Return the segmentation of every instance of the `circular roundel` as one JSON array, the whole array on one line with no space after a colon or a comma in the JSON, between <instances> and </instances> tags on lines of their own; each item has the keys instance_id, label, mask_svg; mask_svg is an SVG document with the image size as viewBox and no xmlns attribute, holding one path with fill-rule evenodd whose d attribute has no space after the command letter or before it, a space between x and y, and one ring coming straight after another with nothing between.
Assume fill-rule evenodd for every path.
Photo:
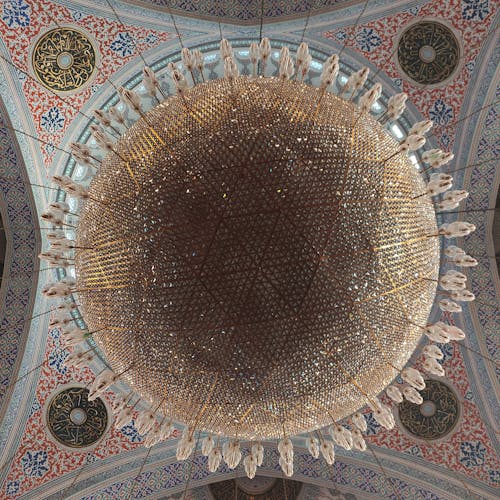
<instances>
[{"instance_id":1,"label":"circular roundel","mask_svg":"<svg viewBox=\"0 0 500 500\"><path fill-rule=\"evenodd\" d=\"M90 80L96 67L96 53L91 41L84 33L68 27L60 27L49 31L42 35L37 42L32 53L32 64L34 72L40 82L45 86L55 91L66 92L78 89Z\"/></svg>"},{"instance_id":2,"label":"circular roundel","mask_svg":"<svg viewBox=\"0 0 500 500\"><path fill-rule=\"evenodd\" d=\"M101 438L107 429L108 417L106 407L100 398L93 401L88 401L88 389L81 387L70 387L63 390L54 395L49 404L47 412L47 427L57 441L66 446L73 448L81 448L91 446Z\"/></svg>"},{"instance_id":3,"label":"circular roundel","mask_svg":"<svg viewBox=\"0 0 500 500\"><path fill-rule=\"evenodd\" d=\"M405 30L400 39L398 49L398 60L401 68L411 80L424 85L430 85L439 83L449 78L457 67L460 56L460 49L457 39L451 30L443 24L432 21L424 21L412 25Z\"/></svg>"},{"instance_id":4,"label":"circular roundel","mask_svg":"<svg viewBox=\"0 0 500 500\"><path fill-rule=\"evenodd\" d=\"M460 408L458 398L451 388L442 382L430 379L425 381L426 387L420 393L424 401L420 406L406 400L399 404L399 417L402 424L412 435L424 439L431 440L440 438L448 434L455 426L458 420Z\"/></svg>"}]
</instances>

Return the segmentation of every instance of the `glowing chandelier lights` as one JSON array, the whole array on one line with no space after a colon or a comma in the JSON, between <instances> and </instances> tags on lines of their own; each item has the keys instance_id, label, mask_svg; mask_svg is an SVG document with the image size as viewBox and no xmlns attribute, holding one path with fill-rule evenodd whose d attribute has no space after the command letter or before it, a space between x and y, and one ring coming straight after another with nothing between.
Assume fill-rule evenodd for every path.
<instances>
[{"instance_id":1,"label":"glowing chandelier lights","mask_svg":"<svg viewBox=\"0 0 500 500\"><path fill-rule=\"evenodd\" d=\"M382 92L380 83L367 90L368 68L353 73L335 94L330 90L338 79L339 61L335 54L323 64L319 88L304 83L312 60L307 44L301 43L294 58L286 46L281 48L277 75L271 75L271 43L264 37L260 44L252 43L248 52L252 74L241 77L231 44L223 39L219 47L225 78L208 80L201 51L182 50L182 70L172 62L168 68L177 92L167 98L151 68L143 68L144 95L120 87L118 91L126 112L115 107L94 111L99 124L89 126L97 147L74 142L71 146L75 162L96 172L91 183L79 183L67 175L53 176L55 184L81 203L78 217L63 200L51 203L41 218L54 225L47 237L51 248L39 256L53 268L75 269L76 281L67 276L44 287L44 296L64 299L50 324L60 327L65 345L72 350L65 363L76 368L93 365L97 353L106 359L107 368L97 373L88 397L93 400L118 383L129 387L115 406L115 426L121 427L133 420L147 447L169 438L175 423L185 427L176 452L180 461L192 455L201 432L201 449L213 473L223 460L232 469L242 461L250 479L264 459L263 442L277 442L280 466L287 476L293 475L293 436L317 458L321 455L330 465L334 460L334 445L365 451L363 408L368 405L380 426L390 429L396 424L391 407L378 398L382 391L396 404L406 399L420 405L425 384L422 374L407 363L424 333L431 342L422 349L424 371L435 376L444 376L438 344L464 339L464 333L454 325L427 322L439 286L439 308L452 314L462 311L459 303L475 299L466 288L466 275L452 269L439 277L440 241L467 235L476 228L463 220L437 226L434 212L455 209L468 193L452 189L452 176L433 172L426 184L407 154L423 147L433 122L417 122L399 143L384 128L404 113L406 94L393 95L378 120L369 114ZM476 266L477 262L454 245L444 247L445 258L458 267ZM421 154L429 169L436 169L452 160L453 154L434 149ZM87 327L75 326L74 296ZM77 224L75 240L67 237L73 224ZM159 102L147 111L145 101ZM400 374L403 384L392 382Z\"/></svg>"}]
</instances>

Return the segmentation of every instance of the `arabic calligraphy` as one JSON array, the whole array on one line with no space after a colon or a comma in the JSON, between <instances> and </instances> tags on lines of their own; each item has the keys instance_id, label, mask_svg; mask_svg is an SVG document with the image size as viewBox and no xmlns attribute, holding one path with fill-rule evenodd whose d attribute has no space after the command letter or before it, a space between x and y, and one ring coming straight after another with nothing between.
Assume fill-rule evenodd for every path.
<instances>
[{"instance_id":1,"label":"arabic calligraphy","mask_svg":"<svg viewBox=\"0 0 500 500\"><path fill-rule=\"evenodd\" d=\"M458 420L459 414L459 402L457 397L453 391L445 384L437 380L425 380L426 385L425 389L420 392L424 401L421 405L417 405L406 400L399 404L399 417L402 424L410 433L420 438L431 440L441 438L450 432L455 426Z\"/></svg>"},{"instance_id":2,"label":"arabic calligraphy","mask_svg":"<svg viewBox=\"0 0 500 500\"><path fill-rule=\"evenodd\" d=\"M439 83L450 77L457 67L460 57L459 43L451 30L443 24L431 21L424 21L412 25L402 34L398 48L398 59L402 70L414 81L426 85Z\"/></svg>"},{"instance_id":3,"label":"arabic calligraphy","mask_svg":"<svg viewBox=\"0 0 500 500\"><path fill-rule=\"evenodd\" d=\"M65 92L74 90L85 84L93 75L96 65L96 53L92 44L88 37L79 31L71 28L61 27L49 31L42 36L35 45L32 55L32 65L36 76L43 85L55 91Z\"/></svg>"},{"instance_id":4,"label":"arabic calligraphy","mask_svg":"<svg viewBox=\"0 0 500 500\"><path fill-rule=\"evenodd\" d=\"M47 427L58 442L73 448L80 448L92 445L99 440L106 431L108 420L107 409L100 398L93 401L88 401L88 389L80 387L70 387L59 392L52 398L47 411Z\"/></svg>"}]
</instances>

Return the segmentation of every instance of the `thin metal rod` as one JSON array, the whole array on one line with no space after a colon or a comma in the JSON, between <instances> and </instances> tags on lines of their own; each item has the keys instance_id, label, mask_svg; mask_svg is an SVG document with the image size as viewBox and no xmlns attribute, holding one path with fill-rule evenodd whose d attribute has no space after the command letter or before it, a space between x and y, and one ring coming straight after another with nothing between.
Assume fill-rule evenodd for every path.
<instances>
[{"instance_id":1,"label":"thin metal rod","mask_svg":"<svg viewBox=\"0 0 500 500\"><path fill-rule=\"evenodd\" d=\"M171 3L170 1L167 1L167 3L162 5L165 5L167 8L172 21L172 23L176 32L179 42L181 49L184 48L180 31L179 30L172 12Z\"/></svg>"},{"instance_id":2,"label":"thin metal rod","mask_svg":"<svg viewBox=\"0 0 500 500\"><path fill-rule=\"evenodd\" d=\"M490 158L490 159L480 162L468 165L464 167L457 169L449 171L444 172L450 174L470 168L488 163L492 161L497 161L498 163L499 159L497 158ZM427 168L427 169L422 172L426 172L429 168Z\"/></svg>"},{"instance_id":3,"label":"thin metal rod","mask_svg":"<svg viewBox=\"0 0 500 500\"><path fill-rule=\"evenodd\" d=\"M262 40L263 28L264 10L264 0L261 0L260 17L259 36L259 42L263 41Z\"/></svg>"},{"instance_id":4,"label":"thin metal rod","mask_svg":"<svg viewBox=\"0 0 500 500\"><path fill-rule=\"evenodd\" d=\"M490 357L485 355L480 352L469 347L465 344L458 341L452 340L453 344L457 345L464 348L486 360L490 362L496 366L500 366L500 361L498 361Z\"/></svg>"},{"instance_id":5,"label":"thin metal rod","mask_svg":"<svg viewBox=\"0 0 500 500\"><path fill-rule=\"evenodd\" d=\"M480 209L463 210L457 211L446 211L436 212L436 214L444 215L451 214L470 213L481 212L496 211L500 211L500 207L492 207L494 208Z\"/></svg>"},{"instance_id":6,"label":"thin metal rod","mask_svg":"<svg viewBox=\"0 0 500 500\"><path fill-rule=\"evenodd\" d=\"M139 470L138 474L137 474L132 482L130 493L128 498L129 500L134 497L133 496L135 489L135 487L137 480L141 475L148 459L153 447L150 447L148 450Z\"/></svg>"},{"instance_id":7,"label":"thin metal rod","mask_svg":"<svg viewBox=\"0 0 500 500\"><path fill-rule=\"evenodd\" d=\"M304 40L305 35L309 22L311 15L312 9L313 11L313 6L315 6L316 2L316 0L314 0L310 2L308 11L301 37L299 44L300 45Z\"/></svg>"},{"instance_id":8,"label":"thin metal rod","mask_svg":"<svg viewBox=\"0 0 500 500\"><path fill-rule=\"evenodd\" d=\"M199 441L200 439L201 431L199 431L198 434L194 449L192 455L193 455L193 459L188 461L190 462L190 463L188 471L188 479L186 482L185 487L183 493L182 500L185 500L189 485L192 478L192 470L194 466L194 461L196 458L196 453L198 446Z\"/></svg>"},{"instance_id":9,"label":"thin metal rod","mask_svg":"<svg viewBox=\"0 0 500 500\"><path fill-rule=\"evenodd\" d=\"M106 2L112 11L115 17L128 36L129 36L133 43L134 47L137 51L138 52L140 57L146 67L148 65L142 53L139 48L137 43L135 39L132 35L127 29L127 28L121 19L113 5L111 1L112 0L106 0Z\"/></svg>"}]
</instances>

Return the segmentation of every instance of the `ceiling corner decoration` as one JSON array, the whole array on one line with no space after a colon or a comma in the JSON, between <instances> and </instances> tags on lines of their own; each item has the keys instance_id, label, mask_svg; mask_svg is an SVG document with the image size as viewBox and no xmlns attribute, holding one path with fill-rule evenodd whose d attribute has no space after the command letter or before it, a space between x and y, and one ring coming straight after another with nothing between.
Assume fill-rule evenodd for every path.
<instances>
[{"instance_id":1,"label":"ceiling corner decoration","mask_svg":"<svg viewBox=\"0 0 500 500\"><path fill-rule=\"evenodd\" d=\"M32 66L37 79L46 87L57 92L69 92L78 89L90 81L96 69L96 52L93 41L80 30L69 27L59 27L45 32L35 43L32 54Z\"/></svg>"},{"instance_id":2,"label":"ceiling corner decoration","mask_svg":"<svg viewBox=\"0 0 500 500\"><path fill-rule=\"evenodd\" d=\"M86 448L97 443L108 429L109 418L106 406L100 398L93 401L88 400L88 389L76 386L77 387L68 387L57 391L50 399L46 412L47 429L56 440L62 444L71 448Z\"/></svg>"},{"instance_id":3,"label":"ceiling corner decoration","mask_svg":"<svg viewBox=\"0 0 500 500\"><path fill-rule=\"evenodd\" d=\"M402 71L412 80L419 84L428 85L438 84L450 78L458 66L461 50L457 39L450 28L439 22L433 21L420 21L406 28L399 40L397 56Z\"/></svg>"},{"instance_id":4,"label":"ceiling corner decoration","mask_svg":"<svg viewBox=\"0 0 500 500\"><path fill-rule=\"evenodd\" d=\"M107 83L108 78L144 52L152 49L171 38L171 34L165 30L160 31L147 27L124 24L113 18L79 10L77 5L54 4L48 0L38 0L30 2L16 0L3 3L1 21L3 42L13 64L21 70L18 74L23 94L34 122L36 135L41 140L42 162L48 171L57 151L56 147L80 115L77 111ZM40 76L50 88L49 92L41 85L34 85L34 80L28 76L32 74L32 58L42 69ZM76 33L79 45L62 49L62 44L69 33ZM45 39L48 45L42 54L32 49ZM74 89L64 96L65 102L52 93L64 89Z\"/></svg>"},{"instance_id":5,"label":"ceiling corner decoration","mask_svg":"<svg viewBox=\"0 0 500 500\"><path fill-rule=\"evenodd\" d=\"M398 413L401 424L413 435L419 438L430 440L441 438L451 432L457 423L460 415L460 404L457 396L451 388L446 384L438 380L427 379L425 388L421 393L423 400L422 405L417 405L409 401L404 401L398 405Z\"/></svg>"}]
</instances>

